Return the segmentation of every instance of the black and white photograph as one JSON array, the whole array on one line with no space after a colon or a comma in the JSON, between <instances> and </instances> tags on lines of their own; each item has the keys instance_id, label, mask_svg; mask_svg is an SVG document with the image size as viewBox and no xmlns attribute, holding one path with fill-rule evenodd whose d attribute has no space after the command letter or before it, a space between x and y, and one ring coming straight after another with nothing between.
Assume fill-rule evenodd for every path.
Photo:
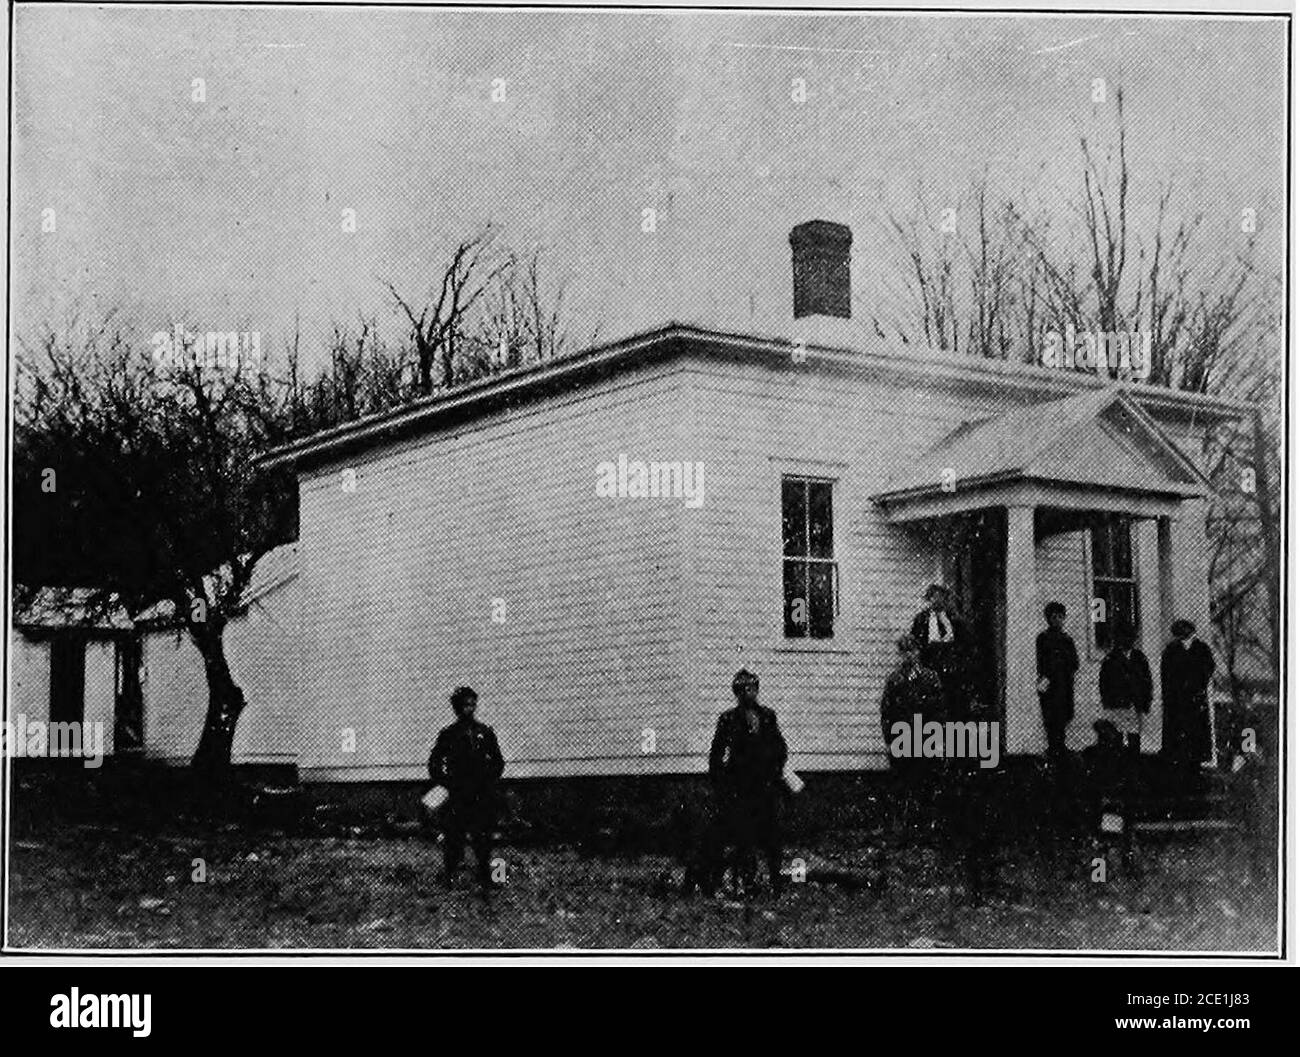
<instances>
[{"instance_id":1,"label":"black and white photograph","mask_svg":"<svg viewBox=\"0 0 1300 1057\"><path fill-rule=\"evenodd\" d=\"M114 954L504 957L869 957L952 963L985 955L1286 961L1295 894L1287 709L1291 9L1156 10L26 3L9 8L3 948L7 956ZM75 992L51 1027L85 1027Z\"/></svg>"}]
</instances>

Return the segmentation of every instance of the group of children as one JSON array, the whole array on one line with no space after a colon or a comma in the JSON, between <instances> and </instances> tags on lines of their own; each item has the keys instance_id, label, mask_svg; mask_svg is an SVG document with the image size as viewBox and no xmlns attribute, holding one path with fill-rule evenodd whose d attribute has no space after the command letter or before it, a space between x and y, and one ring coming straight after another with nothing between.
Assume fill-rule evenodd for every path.
<instances>
[{"instance_id":1,"label":"group of children","mask_svg":"<svg viewBox=\"0 0 1300 1057\"><path fill-rule=\"evenodd\" d=\"M740 888L754 884L756 852L762 854L774 890L782 885L778 811L782 791L799 780L787 772L787 747L774 711L759 704L759 677L742 668L732 681L736 704L719 717L708 760L713 803L686 880L687 889L716 890L728 864ZM459 870L467 841L473 846L480 884L490 885L491 838L501 810L500 780L505 764L493 730L476 719L477 692L460 686L450 697L457 720L440 732L429 760L429 777L448 794L437 811L444 836L444 869L449 879ZM950 593L940 584L926 590L927 606L897 643L901 662L887 679L879 713L888 746L891 725L899 719L971 719L989 706L971 698L970 655L966 626L952 606ZM1194 769L1207 757L1210 743L1208 685L1216 664L1189 621L1177 620L1171 628L1173 639L1161 659L1164 753L1181 768ZM1108 758L1121 746L1136 754L1153 697L1152 672L1129 624L1117 623L1111 628L1111 642L1098 674L1099 699L1107 718L1093 725ZM1037 686L1050 761L1058 767L1066 758L1066 731L1074 716L1079 653L1065 628L1066 608L1053 601L1043 610L1047 627L1037 636ZM917 763L891 759L891 766L902 770Z\"/></svg>"}]
</instances>

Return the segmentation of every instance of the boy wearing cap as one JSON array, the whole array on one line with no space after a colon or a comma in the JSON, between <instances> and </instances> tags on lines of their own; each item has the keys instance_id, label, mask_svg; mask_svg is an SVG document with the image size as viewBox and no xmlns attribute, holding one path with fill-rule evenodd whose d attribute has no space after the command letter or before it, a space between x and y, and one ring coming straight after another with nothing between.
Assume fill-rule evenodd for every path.
<instances>
[{"instance_id":1,"label":"boy wearing cap","mask_svg":"<svg viewBox=\"0 0 1300 1057\"><path fill-rule=\"evenodd\" d=\"M1037 686L1047 743L1047 758L1058 767L1065 759L1066 731L1075 714L1074 682L1079 665L1078 655L1073 640L1065 631L1066 607L1054 600L1044 608L1044 617L1048 626L1036 638L1036 651L1038 682Z\"/></svg>"},{"instance_id":2,"label":"boy wearing cap","mask_svg":"<svg viewBox=\"0 0 1300 1057\"><path fill-rule=\"evenodd\" d=\"M1119 624L1113 632L1113 645L1102 662L1099 675L1099 695L1102 708L1115 726L1125 733L1130 753L1136 754L1140 752L1142 726L1152 702L1152 680L1149 664L1143 652L1135 647L1135 631L1128 624Z\"/></svg>"},{"instance_id":3,"label":"boy wearing cap","mask_svg":"<svg viewBox=\"0 0 1300 1057\"><path fill-rule=\"evenodd\" d=\"M778 826L778 809L787 749L774 711L759 704L759 679L744 668L735 675L732 686L737 704L719 717L709 756L709 773L715 796L717 827L713 857L717 876L725 847L733 848L733 872L739 885L748 890L755 880L754 851L763 851L773 891L782 888L781 855Z\"/></svg>"},{"instance_id":4,"label":"boy wearing cap","mask_svg":"<svg viewBox=\"0 0 1300 1057\"><path fill-rule=\"evenodd\" d=\"M467 837L475 854L478 882L486 888L490 882L491 843L498 805L498 785L505 766L493 728L476 720L477 694L471 687L458 687L449 699L457 720L440 731L429 760L429 775L435 783L447 789L449 798L443 810L445 876L450 881L461 866Z\"/></svg>"}]
</instances>

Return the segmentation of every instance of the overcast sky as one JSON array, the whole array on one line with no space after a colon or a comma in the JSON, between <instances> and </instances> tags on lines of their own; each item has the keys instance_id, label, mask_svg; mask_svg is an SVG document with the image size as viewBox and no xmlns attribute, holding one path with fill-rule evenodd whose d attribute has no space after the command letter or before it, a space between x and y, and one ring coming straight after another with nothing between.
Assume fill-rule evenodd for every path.
<instances>
[{"instance_id":1,"label":"overcast sky","mask_svg":"<svg viewBox=\"0 0 1300 1057\"><path fill-rule=\"evenodd\" d=\"M1159 181L1175 177L1180 210L1205 212L1209 244L1236 245L1242 208L1258 209L1265 251L1281 268L1285 167L1285 24L1169 18L802 16L706 13L91 9L21 8L15 13L13 267L16 330L58 317L72 304L121 307L149 333L179 317L201 329L256 329L275 346L299 313L309 340L335 320L376 312L390 337L401 333L379 280L416 288L457 239L490 219L514 247L544 246L555 277L569 278L569 304L581 328L613 337L676 317L767 333L790 311L788 229L815 216L852 225L859 301L885 298L882 216L912 203L919 185L937 207L987 168L994 186L1031 206L1059 208L1079 191L1079 132L1099 132L1112 115L1090 99L1095 77L1125 89L1135 212L1140 221ZM41 233L41 210L56 209L57 232ZM357 232L342 232L341 209L356 209ZM793 77L807 80L807 102L791 100ZM642 232L643 209L657 210L657 232ZM206 102L191 101L193 78L205 80ZM491 101L494 78L506 80L506 101Z\"/></svg>"}]
</instances>

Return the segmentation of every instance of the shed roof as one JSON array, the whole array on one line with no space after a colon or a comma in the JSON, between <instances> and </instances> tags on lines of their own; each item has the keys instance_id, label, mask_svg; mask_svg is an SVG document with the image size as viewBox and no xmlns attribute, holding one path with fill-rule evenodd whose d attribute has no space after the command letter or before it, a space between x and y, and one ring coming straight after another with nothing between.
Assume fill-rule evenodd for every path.
<instances>
[{"instance_id":1,"label":"shed roof","mask_svg":"<svg viewBox=\"0 0 1300 1057\"><path fill-rule=\"evenodd\" d=\"M89 632L129 631L133 625L127 610L120 603L116 595L105 596L98 589L82 587L42 586L34 589L29 593L20 589L21 604L14 607L13 622L15 627L32 630L84 629Z\"/></svg>"}]
</instances>

